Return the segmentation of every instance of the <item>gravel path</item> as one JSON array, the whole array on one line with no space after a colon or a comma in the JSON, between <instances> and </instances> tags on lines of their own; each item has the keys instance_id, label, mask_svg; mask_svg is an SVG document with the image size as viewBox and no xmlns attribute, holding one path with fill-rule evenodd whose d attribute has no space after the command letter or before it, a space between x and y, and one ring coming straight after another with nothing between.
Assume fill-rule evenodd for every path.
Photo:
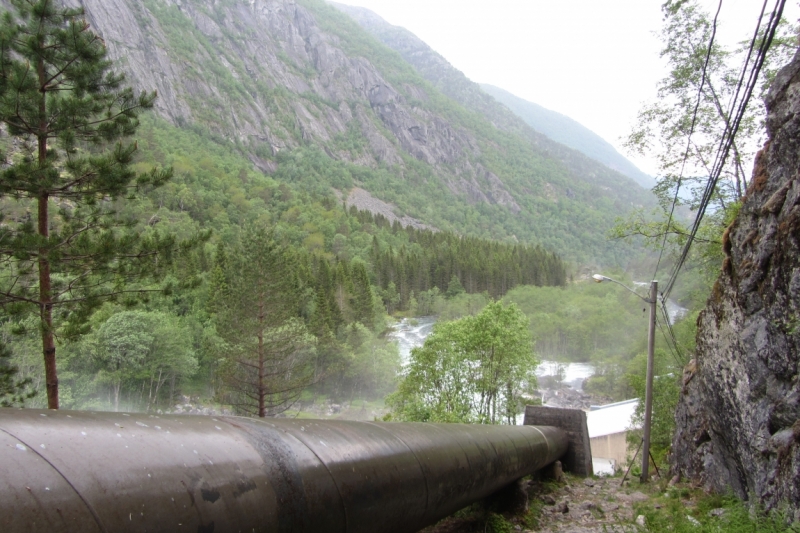
<instances>
[{"instance_id":1,"label":"gravel path","mask_svg":"<svg viewBox=\"0 0 800 533\"><path fill-rule=\"evenodd\" d=\"M541 506L537 528L531 530L520 528L521 531L576 533L593 533L635 531L633 508L634 503L649 500L648 496L627 483L624 487L620 487L621 478L584 479L570 478L563 484L554 487L533 482L529 489L531 504Z\"/></svg>"},{"instance_id":2,"label":"gravel path","mask_svg":"<svg viewBox=\"0 0 800 533\"><path fill-rule=\"evenodd\" d=\"M625 487L620 487L621 477L584 479L567 476L562 483L534 481L527 482L528 504L529 512L501 513L513 526L513 531L524 533L634 533L640 531L636 525L633 509L635 503L650 500L649 496L637 489L638 481L633 481L633 487L626 482ZM480 505L475 505L421 531L420 533L477 533L487 531L487 519L493 504L485 502Z\"/></svg>"}]
</instances>

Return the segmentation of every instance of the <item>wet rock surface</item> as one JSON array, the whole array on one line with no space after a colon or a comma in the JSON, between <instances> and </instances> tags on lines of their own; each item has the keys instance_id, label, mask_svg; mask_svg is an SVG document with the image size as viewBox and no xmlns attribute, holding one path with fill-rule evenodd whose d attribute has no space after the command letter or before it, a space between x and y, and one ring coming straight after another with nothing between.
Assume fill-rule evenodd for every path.
<instances>
[{"instance_id":1,"label":"wet rock surface","mask_svg":"<svg viewBox=\"0 0 800 533\"><path fill-rule=\"evenodd\" d=\"M769 141L757 157L751 185L737 219L722 238L726 255L721 275L698 322L697 356L684 371L684 388L677 412L677 430L673 445L672 470L709 490L724 492L732 489L740 498L751 498L769 509L786 502L796 510L800 505L800 381L797 376L800 359L800 179L800 54L778 74L767 98Z\"/></svg>"}]
</instances>

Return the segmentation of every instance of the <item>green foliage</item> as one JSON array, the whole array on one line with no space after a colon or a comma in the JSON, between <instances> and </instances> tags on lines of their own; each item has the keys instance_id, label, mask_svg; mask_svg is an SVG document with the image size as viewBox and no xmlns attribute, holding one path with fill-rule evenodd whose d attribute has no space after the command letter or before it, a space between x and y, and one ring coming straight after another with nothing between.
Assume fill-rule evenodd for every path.
<instances>
[{"instance_id":1,"label":"green foliage","mask_svg":"<svg viewBox=\"0 0 800 533\"><path fill-rule=\"evenodd\" d=\"M696 207L703 187L712 167L719 141L730 120L728 105L738 88L737 82L740 66L749 45L750 35L742 35L748 41L738 50L728 50L717 41L709 51L709 44L713 30L711 18L695 0L665 3L662 7L665 22L662 31L663 48L660 54L669 62L670 74L659 83L657 102L647 106L640 112L639 123L627 140L629 147L642 153L650 152L659 158L662 176L654 190L661 200L662 208L671 199L679 177L683 172L682 197L692 207ZM762 105L751 102L736 134L732 152L722 172L715 199L718 207L725 210L729 202L741 200L748 187L749 169L744 168L761 146L765 125L765 111ZM761 73L761 97L752 100L761 101L775 72L791 58L796 48L796 31L784 22L779 34L768 51L765 67ZM686 144L693 124L692 142ZM682 155L688 150L686 160Z\"/></svg>"},{"instance_id":2,"label":"green foliage","mask_svg":"<svg viewBox=\"0 0 800 533\"><path fill-rule=\"evenodd\" d=\"M682 372L682 367L669 360L667 354L661 350L657 350L655 356L654 378L653 385L653 408L651 422L651 435L650 440L651 452L655 461L663 467L667 464L667 455L670 449L675 428L675 410L680 396ZM627 381L633 390L634 396L641 399L645 398L646 354L640 354L635 357L628 366ZM644 424L644 412L645 402L640 400L632 418L631 426L642 428ZM642 438L642 429L627 432L628 449L636 450Z\"/></svg>"},{"instance_id":3,"label":"green foliage","mask_svg":"<svg viewBox=\"0 0 800 533\"><path fill-rule=\"evenodd\" d=\"M357 398L376 399L384 397L395 389L400 368L400 359L398 350L394 344L388 344L374 334L361 324L357 322L347 326L344 332L346 351L350 360L347 365L343 377L345 381L342 385L347 390L351 391L352 397Z\"/></svg>"},{"instance_id":4,"label":"green foliage","mask_svg":"<svg viewBox=\"0 0 800 533\"><path fill-rule=\"evenodd\" d=\"M530 319L531 332L537 343L537 351L542 357L563 361L592 361L597 363L621 357L627 360L639 349L647 330L648 318L641 300L618 286L585 282L579 282L560 287L540 287L524 286L513 289L504 297L504 301L514 302Z\"/></svg>"},{"instance_id":5,"label":"green foliage","mask_svg":"<svg viewBox=\"0 0 800 533\"><path fill-rule=\"evenodd\" d=\"M516 306L493 302L476 315L451 322L438 322L423 346L412 350L411 358L397 392L387 397L387 403L391 408L391 419L413 421L486 423L502 423L513 424L519 411L519 395L535 387L536 379L534 372L538 362L534 354L527 319Z\"/></svg>"},{"instance_id":6,"label":"green foliage","mask_svg":"<svg viewBox=\"0 0 800 533\"><path fill-rule=\"evenodd\" d=\"M32 381L30 378L22 379L18 379L17 376L19 369L10 362L11 358L11 353L0 338L0 407L10 407L23 405L25 401L35 396L36 390L26 390Z\"/></svg>"},{"instance_id":7,"label":"green foliage","mask_svg":"<svg viewBox=\"0 0 800 533\"><path fill-rule=\"evenodd\" d=\"M119 201L141 190L163 184L172 174L168 171L136 172L130 168L137 144L122 142L137 129L139 111L152 107L156 94L134 95L131 89L123 88L124 77L114 72L101 38L90 31L80 9L61 8L53 0L13 1L14 11L4 12L0 30L0 121L21 144L0 175L0 199L26 214L16 219L3 218L5 230L0 238L0 304L11 313L39 312L46 372L48 407L59 408L54 336L57 327L65 338L83 333L88 314L103 300L143 290L132 285L168 265L176 241L156 231L131 231L134 221L118 215ZM35 224L28 209L36 211Z\"/></svg>"},{"instance_id":8,"label":"green foliage","mask_svg":"<svg viewBox=\"0 0 800 533\"><path fill-rule=\"evenodd\" d=\"M446 291L445 295L448 299L456 297L466 292L457 276L453 275L450 280Z\"/></svg>"},{"instance_id":9,"label":"green foliage","mask_svg":"<svg viewBox=\"0 0 800 533\"><path fill-rule=\"evenodd\" d=\"M512 533L514 530L514 525L507 520L501 515L496 513L489 513L486 522L484 530L493 533Z\"/></svg>"},{"instance_id":10,"label":"green foliage","mask_svg":"<svg viewBox=\"0 0 800 533\"><path fill-rule=\"evenodd\" d=\"M114 411L119 411L121 393L124 386L135 394L140 385L149 385L146 405L142 394L139 401L141 408L149 412L158 402L162 388L167 382L191 377L198 370L198 363L193 350L188 330L179 318L159 312L141 311L122 311L112 315L81 343L81 348L86 350L99 370L97 374L97 384L110 386L113 396Z\"/></svg>"},{"instance_id":11,"label":"green foliage","mask_svg":"<svg viewBox=\"0 0 800 533\"><path fill-rule=\"evenodd\" d=\"M315 340L299 317L300 284L294 259L289 251L279 246L267 230L257 226L249 226L241 243L230 256L225 288L218 288L216 321L218 334L226 341L222 400L247 415L263 417L280 413L293 406L302 392L314 379L314 350Z\"/></svg>"},{"instance_id":12,"label":"green foliage","mask_svg":"<svg viewBox=\"0 0 800 533\"><path fill-rule=\"evenodd\" d=\"M696 505L689 507L682 499L682 492L676 489L667 489L666 498L659 499L657 507L650 502L636 505L633 514L642 514L645 518L645 530L655 532L667 531L707 533L723 531L733 533L800 533L800 526L796 523L790 524L788 520L791 516L780 511L766 512L758 508L757 504L751 509L748 504L732 496L718 495L698 495Z\"/></svg>"},{"instance_id":13,"label":"green foliage","mask_svg":"<svg viewBox=\"0 0 800 533\"><path fill-rule=\"evenodd\" d=\"M737 80L751 37L738 49L730 50L719 44L719 40L709 49L713 29L712 20L696 0L667 2L663 5L664 25L661 34L663 45L661 54L668 64L671 72L659 83L656 101L640 110L637 124L626 142L631 150L659 159L660 175L654 190L660 205L652 214L640 209L618 222L613 232L614 236L643 238L646 244L659 251L666 246L668 258L674 258L687 241L690 214L698 208L714 166L720 142L732 119L727 108L739 90ZM722 234L733 219L749 187L750 164L763 143L765 132L765 107L760 104L778 68L786 63L796 49L796 30L784 21L767 54L761 75L760 94L751 98L732 143L732 150L723 167L706 215L693 246L693 254L685 270L698 269L703 282L702 299L718 275L722 260ZM760 35L755 44L758 49L764 36ZM676 211L672 212L676 198Z\"/></svg>"},{"instance_id":14,"label":"green foliage","mask_svg":"<svg viewBox=\"0 0 800 533\"><path fill-rule=\"evenodd\" d=\"M399 300L395 305L402 310L407 309L412 295L420 295L435 288L442 292L450 300L465 292L472 294L486 292L493 297L499 297L517 285L564 285L566 281L566 267L559 257L537 246L501 243L480 239L465 237L449 232L437 232L407 228L403 231L396 224L391 226L384 217L356 211L351 208L350 213L363 223L372 223L382 228L391 229L395 246L384 246L375 238L369 252L369 258L374 267L375 283L394 297L396 292ZM389 291L389 284L394 284L394 289Z\"/></svg>"},{"instance_id":15,"label":"green foliage","mask_svg":"<svg viewBox=\"0 0 800 533\"><path fill-rule=\"evenodd\" d=\"M675 338L675 345L668 345L658 338L654 355L653 408L651 423L651 452L656 462L666 468L675 429L675 411L680 397L684 368L695 355L695 340L697 332L697 319L699 310L680 319L673 327ZM627 363L623 380L631 390L629 397L645 398L646 353L640 353ZM627 432L628 450L637 448L644 434L640 429ZM645 402L640 401L631 420L633 426L643 428Z\"/></svg>"}]
</instances>

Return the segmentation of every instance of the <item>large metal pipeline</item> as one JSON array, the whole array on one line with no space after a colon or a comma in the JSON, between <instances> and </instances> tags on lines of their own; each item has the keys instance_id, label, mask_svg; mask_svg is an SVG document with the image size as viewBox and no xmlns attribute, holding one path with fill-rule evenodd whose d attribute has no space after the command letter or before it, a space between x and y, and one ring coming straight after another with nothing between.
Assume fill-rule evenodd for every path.
<instances>
[{"instance_id":1,"label":"large metal pipeline","mask_svg":"<svg viewBox=\"0 0 800 533\"><path fill-rule=\"evenodd\" d=\"M61 411L0 409L0 531L4 533L39 532L172 532L211 533L234 532L414 532L557 460L567 449L565 433L554 427L360 422L326 420L252 419L233 417L179 416Z\"/></svg>"}]
</instances>

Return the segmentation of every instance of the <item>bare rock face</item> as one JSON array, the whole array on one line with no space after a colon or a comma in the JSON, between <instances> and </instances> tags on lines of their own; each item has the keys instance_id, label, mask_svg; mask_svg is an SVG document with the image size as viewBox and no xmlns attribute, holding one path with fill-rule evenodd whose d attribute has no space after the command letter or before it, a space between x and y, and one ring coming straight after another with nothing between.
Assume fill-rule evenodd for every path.
<instances>
[{"instance_id":1,"label":"bare rock face","mask_svg":"<svg viewBox=\"0 0 800 533\"><path fill-rule=\"evenodd\" d=\"M673 445L673 471L703 484L707 489L724 492L732 489L739 497L750 498L770 509L787 503L800 520L800 379L797 372L800 359L800 100L800 52L778 75L767 98L769 141L757 157L752 184L739 215L724 237L726 255L722 273L699 320L697 358L685 369L683 395L676 414L678 428Z\"/></svg>"},{"instance_id":2,"label":"bare rock face","mask_svg":"<svg viewBox=\"0 0 800 533\"><path fill-rule=\"evenodd\" d=\"M158 90L157 113L177 126L201 124L221 137L255 149L266 145L273 156L281 151L307 144L329 146L334 139L356 127L367 141L368 149L358 155L325 148L330 156L373 168L382 165L403 167L402 152L410 155L446 175L452 171L463 176L475 192L457 188L451 190L472 200L501 205L516 213L520 208L499 177L485 173L471 164L481 155L473 135L436 114L412 104L410 100L429 100L423 88L413 86L395 87L365 58L346 54L338 37L320 27L311 12L293 0L244 0L233 2L170 0L63 0L67 5L84 7L89 23L106 41L112 60L124 70L137 90ZM229 76L246 85L249 94L231 94L225 80ZM263 170L275 169L275 164L264 160L255 166ZM190 29L180 26L188 22L195 27Z\"/></svg>"}]
</instances>

